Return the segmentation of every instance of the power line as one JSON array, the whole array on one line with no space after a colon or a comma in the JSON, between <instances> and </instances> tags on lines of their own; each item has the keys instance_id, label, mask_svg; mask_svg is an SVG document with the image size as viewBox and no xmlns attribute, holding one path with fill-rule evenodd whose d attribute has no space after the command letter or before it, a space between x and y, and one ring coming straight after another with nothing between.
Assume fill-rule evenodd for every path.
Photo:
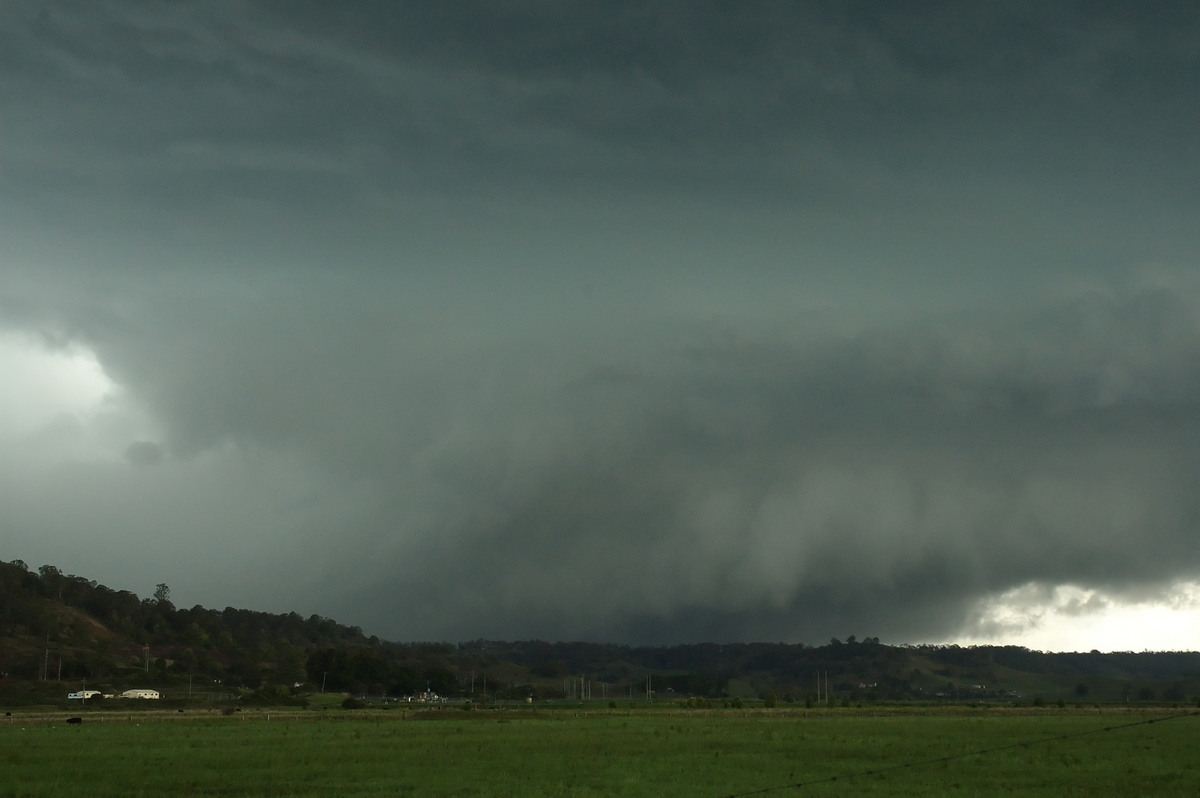
<instances>
[{"instance_id":1,"label":"power line","mask_svg":"<svg viewBox=\"0 0 1200 798\"><path fill-rule=\"evenodd\" d=\"M1183 717L1199 717L1200 712L1191 712L1147 719L1093 729L1003 745L961 753L891 765L838 775L762 788L745 792L730 794L726 798L742 798L770 793L784 790L795 789L867 776L878 775L898 770L988 754L1001 751L1058 741L1094 734L1153 724Z\"/></svg>"}]
</instances>

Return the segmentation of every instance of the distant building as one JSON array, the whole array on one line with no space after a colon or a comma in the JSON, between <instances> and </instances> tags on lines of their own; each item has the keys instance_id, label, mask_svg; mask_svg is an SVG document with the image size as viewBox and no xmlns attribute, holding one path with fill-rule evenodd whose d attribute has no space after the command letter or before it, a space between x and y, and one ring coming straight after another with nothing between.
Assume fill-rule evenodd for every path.
<instances>
[{"instance_id":1,"label":"distant building","mask_svg":"<svg viewBox=\"0 0 1200 798\"><path fill-rule=\"evenodd\" d=\"M83 690L81 691L68 693L67 699L72 700L84 700L92 698L101 694L101 692L96 690Z\"/></svg>"},{"instance_id":2,"label":"distant building","mask_svg":"<svg viewBox=\"0 0 1200 798\"><path fill-rule=\"evenodd\" d=\"M132 699L160 699L160 695L158 691L150 689L129 689L120 694L119 698Z\"/></svg>"}]
</instances>

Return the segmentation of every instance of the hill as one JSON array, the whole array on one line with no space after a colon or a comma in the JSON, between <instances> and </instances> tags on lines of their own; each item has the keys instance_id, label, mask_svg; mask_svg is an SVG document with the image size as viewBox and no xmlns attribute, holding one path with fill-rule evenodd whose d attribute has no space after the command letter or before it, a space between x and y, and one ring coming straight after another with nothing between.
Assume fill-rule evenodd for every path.
<instances>
[{"instance_id":1,"label":"hill","mask_svg":"<svg viewBox=\"0 0 1200 798\"><path fill-rule=\"evenodd\" d=\"M1200 652L1046 653L1015 646L889 646L875 638L834 640L822 645L772 643L698 644L652 647L580 642L482 641L455 643L392 643L324 617L265 613L242 609L176 608L167 585L159 585L153 597L142 598L45 565L33 572L20 560L0 564L0 704L13 705L59 698L84 686L115 693L130 687L153 687L169 698L211 698L250 694L261 700L295 700L294 696L321 691L397 697L427 692L459 700L589 699L724 700L763 698L800 702L943 701L1200 702Z\"/></svg>"}]
</instances>

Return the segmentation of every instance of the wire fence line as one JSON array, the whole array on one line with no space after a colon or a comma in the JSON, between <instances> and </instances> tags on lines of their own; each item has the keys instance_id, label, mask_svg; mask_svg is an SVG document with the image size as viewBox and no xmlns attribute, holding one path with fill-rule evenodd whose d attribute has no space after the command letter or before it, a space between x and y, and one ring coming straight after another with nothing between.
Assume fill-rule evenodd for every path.
<instances>
[{"instance_id":1,"label":"wire fence line","mask_svg":"<svg viewBox=\"0 0 1200 798\"><path fill-rule=\"evenodd\" d=\"M990 754L1001 751L1027 747L1079 737L1149 725L1186 717L1200 717L1200 711L1167 715L1118 724L1111 724L1099 728L1028 740L948 755L912 761L802 781L789 783L729 794L724 798L744 798L788 790L794 790L817 785L888 773L900 770Z\"/></svg>"}]
</instances>

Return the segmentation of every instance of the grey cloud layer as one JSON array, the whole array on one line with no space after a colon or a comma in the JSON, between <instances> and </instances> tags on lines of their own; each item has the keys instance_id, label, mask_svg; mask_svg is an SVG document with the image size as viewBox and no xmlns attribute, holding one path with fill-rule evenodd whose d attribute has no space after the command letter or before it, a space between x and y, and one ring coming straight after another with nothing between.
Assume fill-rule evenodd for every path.
<instances>
[{"instance_id":1,"label":"grey cloud layer","mask_svg":"<svg viewBox=\"0 0 1200 798\"><path fill-rule=\"evenodd\" d=\"M960 169L972 162L1024 172L1048 169L1095 173L1095 158L1119 159L1135 146L1143 164L1154 149L1169 163L1199 120L1186 90L1195 83L1197 15L1181 9L1140 14L1059 7L968 9L835 4L822 7L759 4L703 9L691 4L622 5L606 8L447 3L430 10L391 8L372 14L359 9L230 3L195 9L133 4L19 7L7 13L8 101L26 113L9 122L10 133L33 154L31 182L72 166L85 174L71 177L190 195L193 203L221 194L276 190L327 191L345 181L402 180L421 193L451 185L576 183L613 190L648 181L645 191L765 190L783 180L770 196L793 196L811 179L826 203L831 183L862 163L899 171ZM67 142L86 145L67 166L59 162Z\"/></svg>"},{"instance_id":2,"label":"grey cloud layer","mask_svg":"<svg viewBox=\"0 0 1200 798\"><path fill-rule=\"evenodd\" d=\"M529 429L517 427L499 440L481 433L447 467L474 463L456 523L442 524L402 560L420 562L428 580L405 578L398 606L423 609L443 624L447 601L465 628L505 628L510 635L627 636L631 628L650 638L813 637L837 621L915 635L965 622L973 597L1035 581L1103 586L1164 583L1196 572L1195 415L1197 336L1194 306L1158 294L1099 301L1080 319L1054 307L1049 339L1002 326L983 334L890 332L822 350L748 344L678 354L647 375L573 385L536 414L539 446L529 463ZM1163 354L1156 343L1168 328L1173 352Z\"/></svg>"},{"instance_id":3,"label":"grey cloud layer","mask_svg":"<svg viewBox=\"0 0 1200 798\"><path fill-rule=\"evenodd\" d=\"M48 536L68 550L81 524L119 545L148 546L178 595L189 586L205 601L303 607L394 637L590 637L621 640L820 639L835 633L929 640L963 628L977 599L1032 582L1149 591L1200 573L1195 537L1200 335L1195 284L1197 15L1194 11L1000 4L984 9L887 4L441 4L370 12L326 4L222 2L195 7L129 3L4 5L0 35L4 100L0 231L6 242L0 325L87 347L124 391L107 459L28 474L10 457L9 521L27 544Z\"/></svg>"},{"instance_id":4,"label":"grey cloud layer","mask_svg":"<svg viewBox=\"0 0 1200 798\"><path fill-rule=\"evenodd\" d=\"M122 375L167 424L168 446L187 458L224 444L287 451L324 471L326 487L309 487L319 503L353 490L358 504L331 519L339 527L307 542L354 577L328 583L324 600L370 627L399 637L542 636L669 639L772 637L811 639L834 628L901 635L947 633L966 621L973 598L1032 582L1072 582L1115 589L1168 583L1200 569L1195 545L1200 332L1194 288L1183 284L1088 293L1013 319L955 321L866 332L849 339L742 338L722 328L697 336L643 321L645 334L598 346L572 334L534 349L509 341L480 344L481 356L432 347L454 324L365 325L341 310L341 328L314 330L307 314L261 319L223 331L190 329L156 347L98 347L106 362L137 361ZM186 343L203 332L203 349Z\"/></svg>"}]
</instances>

